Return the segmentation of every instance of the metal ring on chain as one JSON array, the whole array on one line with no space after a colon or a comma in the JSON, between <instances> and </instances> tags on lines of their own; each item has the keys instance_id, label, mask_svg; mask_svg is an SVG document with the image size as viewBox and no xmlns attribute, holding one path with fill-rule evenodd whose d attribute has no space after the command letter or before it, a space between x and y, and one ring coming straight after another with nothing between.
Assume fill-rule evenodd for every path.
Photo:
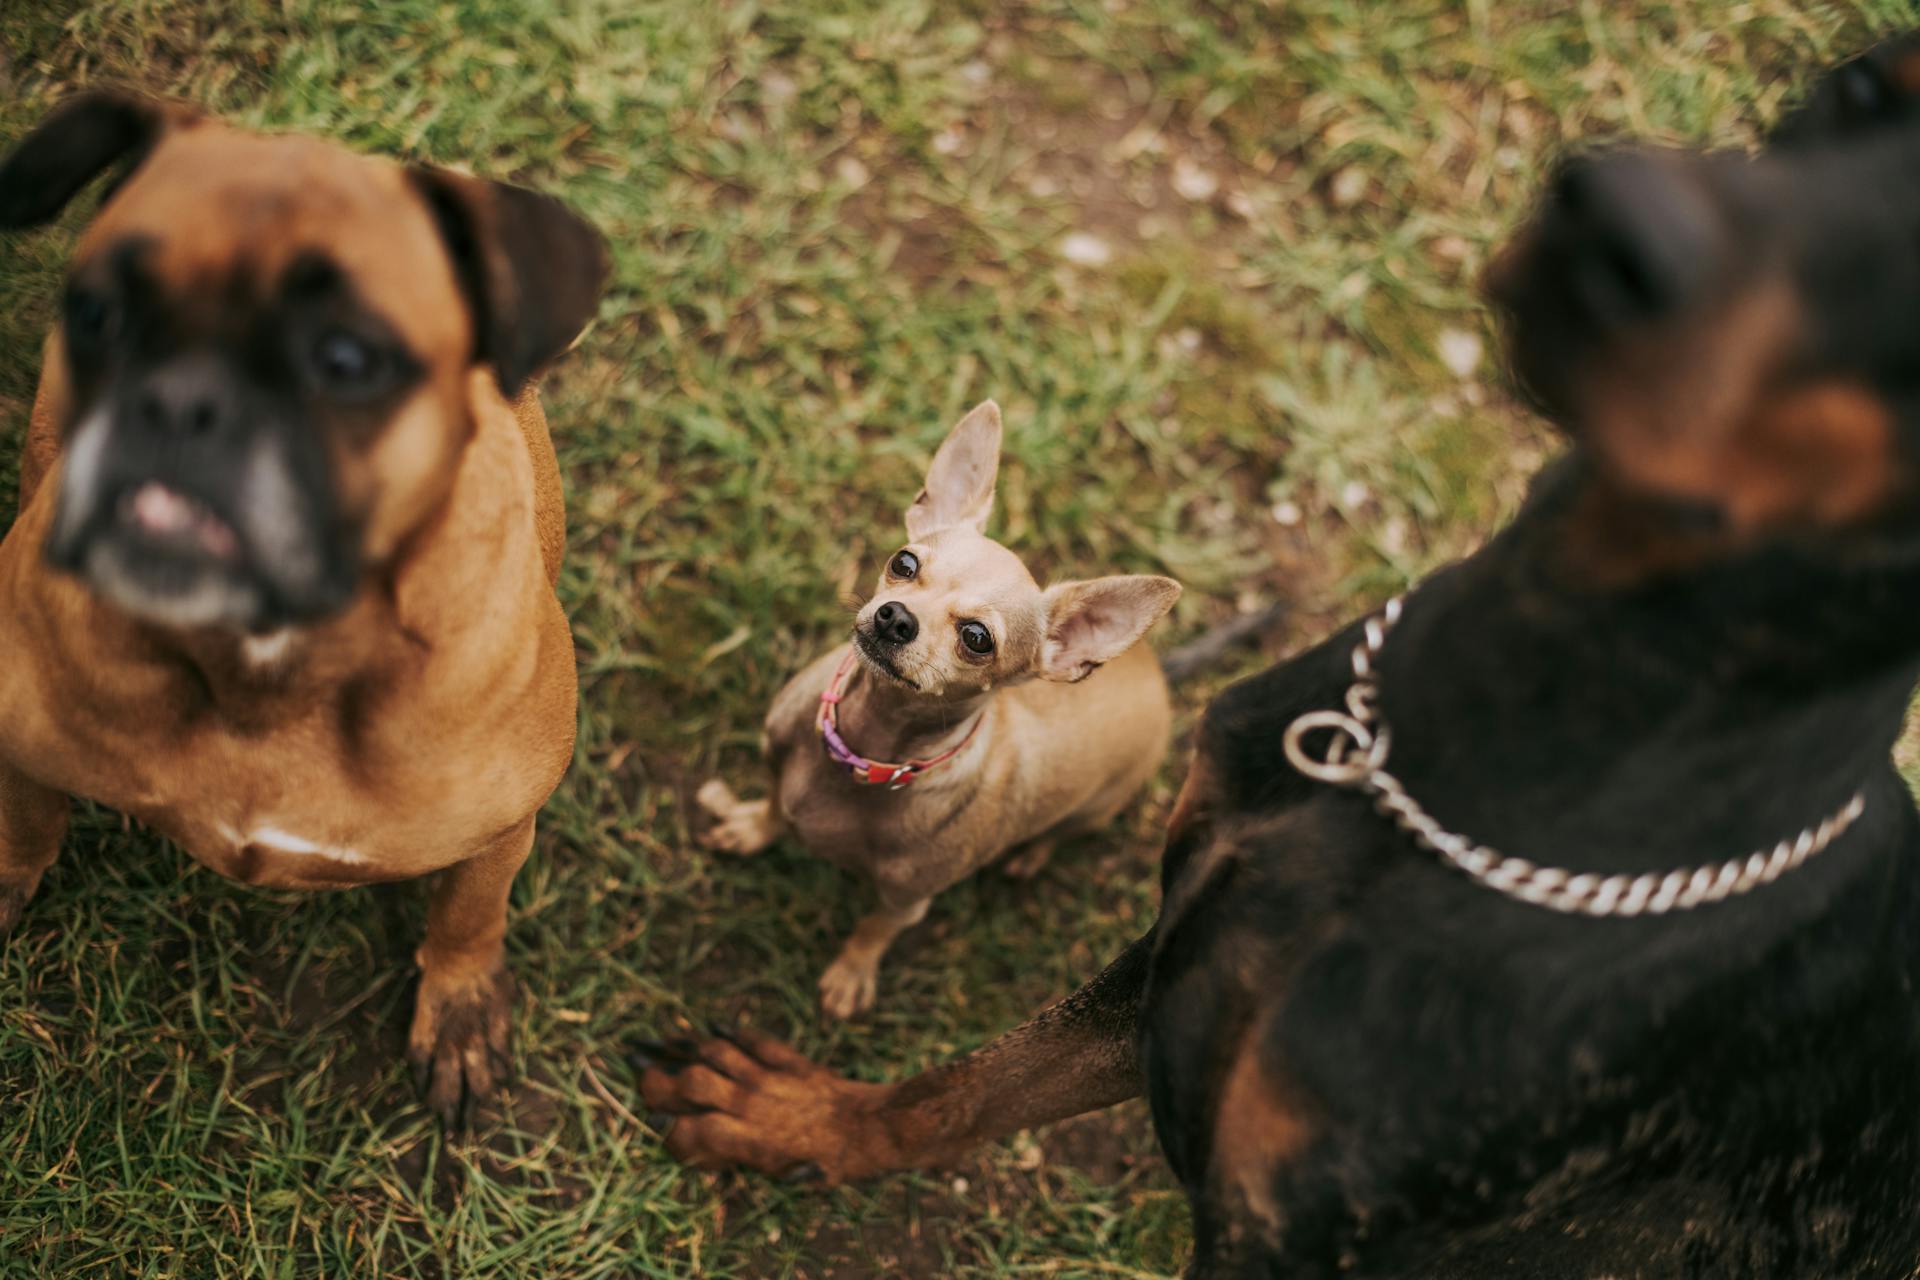
<instances>
[{"instance_id":1,"label":"metal ring on chain","mask_svg":"<svg viewBox=\"0 0 1920 1280\"><path fill-rule=\"evenodd\" d=\"M1367 619L1350 661L1355 677L1345 696L1347 711L1319 710L1305 713L1289 724L1282 745L1290 765L1311 779L1372 793L1377 808L1420 846L1478 883L1513 899L1563 913L1605 917L1656 915L1721 901L1771 883L1825 850L1857 821L1866 808L1864 792L1857 792L1835 813L1777 845L1726 862L1664 872L1602 875L1577 873L1497 852L1443 828L1386 768L1391 736L1378 711L1377 659L1401 613L1402 597L1395 597L1376 615ZM1324 756L1315 756L1306 749L1307 734L1327 730L1332 736Z\"/></svg>"}]
</instances>

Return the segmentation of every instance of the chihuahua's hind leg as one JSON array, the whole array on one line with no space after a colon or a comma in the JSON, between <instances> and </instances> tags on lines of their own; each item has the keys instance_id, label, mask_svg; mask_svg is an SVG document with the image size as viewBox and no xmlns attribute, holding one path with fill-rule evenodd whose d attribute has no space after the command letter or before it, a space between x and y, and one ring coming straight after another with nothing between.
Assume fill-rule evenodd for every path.
<instances>
[{"instance_id":1,"label":"chihuahua's hind leg","mask_svg":"<svg viewBox=\"0 0 1920 1280\"><path fill-rule=\"evenodd\" d=\"M38 785L0 762L0 936L11 930L38 886L43 874L56 858L66 831L69 803L66 796Z\"/></svg>"},{"instance_id":2,"label":"chihuahua's hind leg","mask_svg":"<svg viewBox=\"0 0 1920 1280\"><path fill-rule=\"evenodd\" d=\"M772 798L746 802L738 798L724 781L714 778L705 783L696 794L696 801L714 820L713 824L696 835L697 842L706 848L742 856L757 854L772 844L779 834L782 825Z\"/></svg>"},{"instance_id":3,"label":"chihuahua's hind leg","mask_svg":"<svg viewBox=\"0 0 1920 1280\"><path fill-rule=\"evenodd\" d=\"M927 896L899 909L881 906L860 921L834 961L823 974L818 984L822 1010L833 1018L845 1020L867 1011L875 1002L880 959L899 935L925 918L933 898Z\"/></svg>"},{"instance_id":4,"label":"chihuahua's hind leg","mask_svg":"<svg viewBox=\"0 0 1920 1280\"><path fill-rule=\"evenodd\" d=\"M1034 877L1045 867L1055 851L1057 840L1054 835L1048 833L1016 848L1000 865L1001 872L1008 877L1017 880L1028 880Z\"/></svg>"}]
</instances>

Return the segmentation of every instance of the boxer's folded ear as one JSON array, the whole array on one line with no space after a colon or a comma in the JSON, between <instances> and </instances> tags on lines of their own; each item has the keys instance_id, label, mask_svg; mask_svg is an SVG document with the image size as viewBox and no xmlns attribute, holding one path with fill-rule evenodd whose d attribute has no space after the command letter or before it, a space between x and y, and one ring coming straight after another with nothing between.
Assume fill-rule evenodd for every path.
<instances>
[{"instance_id":1,"label":"boxer's folded ear","mask_svg":"<svg viewBox=\"0 0 1920 1280\"><path fill-rule=\"evenodd\" d=\"M90 91L66 100L20 142L0 164L0 228L32 227L49 221L90 181L114 163L125 162L128 170L138 164L166 130L200 118L196 110L184 104L150 99L119 91Z\"/></svg>"},{"instance_id":2,"label":"boxer's folded ear","mask_svg":"<svg viewBox=\"0 0 1920 1280\"><path fill-rule=\"evenodd\" d=\"M593 316L611 265L605 241L595 228L555 199L532 191L429 168L417 168L410 174L437 220L473 318L477 362L491 365L502 391L511 398L531 375L564 350Z\"/></svg>"}]
</instances>

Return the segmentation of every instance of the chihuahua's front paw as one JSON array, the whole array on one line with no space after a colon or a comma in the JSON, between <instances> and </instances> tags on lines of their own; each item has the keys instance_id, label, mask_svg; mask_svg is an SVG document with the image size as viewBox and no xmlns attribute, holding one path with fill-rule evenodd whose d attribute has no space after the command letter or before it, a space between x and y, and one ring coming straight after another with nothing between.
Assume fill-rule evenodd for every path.
<instances>
[{"instance_id":1,"label":"chihuahua's front paw","mask_svg":"<svg viewBox=\"0 0 1920 1280\"><path fill-rule=\"evenodd\" d=\"M696 835L697 842L707 849L743 856L759 853L772 843L778 832L770 800L741 801L721 779L710 779L696 793L696 801L713 820L712 824Z\"/></svg>"},{"instance_id":2,"label":"chihuahua's front paw","mask_svg":"<svg viewBox=\"0 0 1920 1280\"><path fill-rule=\"evenodd\" d=\"M488 970L470 974L446 973L436 966L424 969L407 1051L416 1083L428 1105L450 1130L470 1127L477 1106L511 1076L510 1023L514 983L503 962Z\"/></svg>"},{"instance_id":3,"label":"chihuahua's front paw","mask_svg":"<svg viewBox=\"0 0 1920 1280\"><path fill-rule=\"evenodd\" d=\"M841 1020L851 1019L871 1009L876 1002L878 965L842 955L833 962L818 980L821 1008L828 1016Z\"/></svg>"}]
</instances>

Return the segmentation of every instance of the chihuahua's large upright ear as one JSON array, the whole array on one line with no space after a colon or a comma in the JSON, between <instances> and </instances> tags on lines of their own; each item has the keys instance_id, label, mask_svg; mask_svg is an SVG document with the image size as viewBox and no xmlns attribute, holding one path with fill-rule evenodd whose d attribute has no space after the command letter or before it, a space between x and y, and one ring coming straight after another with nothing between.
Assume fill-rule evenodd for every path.
<instances>
[{"instance_id":1,"label":"chihuahua's large upright ear","mask_svg":"<svg viewBox=\"0 0 1920 1280\"><path fill-rule=\"evenodd\" d=\"M1002 420L998 405L990 399L975 407L952 429L932 460L923 488L905 514L909 537L918 539L940 529L963 525L982 532L991 514L1002 439Z\"/></svg>"},{"instance_id":2,"label":"chihuahua's large upright ear","mask_svg":"<svg viewBox=\"0 0 1920 1280\"><path fill-rule=\"evenodd\" d=\"M551 197L506 184L477 179L434 168L416 168L410 174L436 220L473 319L476 362L491 365L501 390L510 400L534 373L567 348L595 313L611 264L605 240L593 226Z\"/></svg>"},{"instance_id":3,"label":"chihuahua's large upright ear","mask_svg":"<svg viewBox=\"0 0 1920 1280\"><path fill-rule=\"evenodd\" d=\"M88 182L114 164L137 165L167 129L202 118L196 108L180 103L150 99L119 91L93 91L77 95L60 104L0 162L0 229L37 226L53 219Z\"/></svg>"},{"instance_id":4,"label":"chihuahua's large upright ear","mask_svg":"<svg viewBox=\"0 0 1920 1280\"><path fill-rule=\"evenodd\" d=\"M1043 594L1048 617L1037 673L1045 679L1068 682L1085 679L1093 670L1127 651L1171 608L1183 591L1179 583L1169 578L1146 575L1127 575L1054 585Z\"/></svg>"}]
</instances>

